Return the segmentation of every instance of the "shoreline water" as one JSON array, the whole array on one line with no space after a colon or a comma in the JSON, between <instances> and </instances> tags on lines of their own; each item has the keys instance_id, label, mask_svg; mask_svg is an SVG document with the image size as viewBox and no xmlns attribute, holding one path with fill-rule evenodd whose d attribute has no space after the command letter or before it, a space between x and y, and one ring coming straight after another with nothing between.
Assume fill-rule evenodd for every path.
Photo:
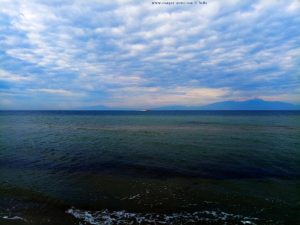
<instances>
[{"instance_id":1,"label":"shoreline water","mask_svg":"<svg viewBox=\"0 0 300 225\"><path fill-rule=\"evenodd\" d=\"M281 112L265 113L258 112L218 113L157 113L147 115L124 113L110 114L78 112L12 112L0 112L0 220L1 224L30 224L34 225L75 224L111 223L148 222L155 220L174 224L188 221L193 224L297 224L299 217L297 213L300 208L299 188L300 184L300 154L298 150L300 146L300 113Z\"/></svg>"}]
</instances>

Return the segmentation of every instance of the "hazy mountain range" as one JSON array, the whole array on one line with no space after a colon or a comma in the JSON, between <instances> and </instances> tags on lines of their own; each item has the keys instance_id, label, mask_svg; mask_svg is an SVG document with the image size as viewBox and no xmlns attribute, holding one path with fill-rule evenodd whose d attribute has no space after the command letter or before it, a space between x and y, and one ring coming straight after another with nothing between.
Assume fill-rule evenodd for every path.
<instances>
[{"instance_id":1,"label":"hazy mountain range","mask_svg":"<svg viewBox=\"0 0 300 225\"><path fill-rule=\"evenodd\" d=\"M202 106L170 106L155 108L157 110L300 110L300 106L284 102L276 101L267 101L260 99L250 99L252 100L242 101L228 101L218 102Z\"/></svg>"},{"instance_id":2,"label":"hazy mountain range","mask_svg":"<svg viewBox=\"0 0 300 225\"><path fill-rule=\"evenodd\" d=\"M146 109L149 110L300 110L300 105L296 105L289 103L277 101L267 101L260 99L250 99L252 100L240 101L228 101L218 102L202 106L193 106L173 105ZM111 108L103 106L92 106L90 107L85 107L80 109L83 110L125 110L123 109L115 108Z\"/></svg>"}]
</instances>

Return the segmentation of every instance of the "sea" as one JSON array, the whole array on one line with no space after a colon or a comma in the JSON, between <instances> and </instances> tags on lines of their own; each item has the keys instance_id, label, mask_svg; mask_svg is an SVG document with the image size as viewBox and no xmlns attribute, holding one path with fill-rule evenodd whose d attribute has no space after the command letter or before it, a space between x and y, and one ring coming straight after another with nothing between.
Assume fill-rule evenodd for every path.
<instances>
[{"instance_id":1,"label":"sea","mask_svg":"<svg viewBox=\"0 0 300 225\"><path fill-rule=\"evenodd\" d=\"M300 225L300 111L0 111L0 225L61 225L166 224L237 224Z\"/></svg>"}]
</instances>

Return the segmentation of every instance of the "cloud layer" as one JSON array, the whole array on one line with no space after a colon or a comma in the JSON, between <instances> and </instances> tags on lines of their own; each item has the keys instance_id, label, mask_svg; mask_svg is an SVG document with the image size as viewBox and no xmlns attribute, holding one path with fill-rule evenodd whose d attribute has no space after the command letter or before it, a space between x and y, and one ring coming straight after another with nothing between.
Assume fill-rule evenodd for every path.
<instances>
[{"instance_id":1,"label":"cloud layer","mask_svg":"<svg viewBox=\"0 0 300 225\"><path fill-rule=\"evenodd\" d=\"M206 5L179 5L153 4L150 0L142 1L121 0L115 1L70 1L30 1L0 0L0 108L70 108L94 105L104 105L113 107L140 108L167 105L199 105L222 100L234 99L261 98L299 103L300 83L300 1L271 0L251 1L226 0L222 1L209 0Z\"/></svg>"}]
</instances>

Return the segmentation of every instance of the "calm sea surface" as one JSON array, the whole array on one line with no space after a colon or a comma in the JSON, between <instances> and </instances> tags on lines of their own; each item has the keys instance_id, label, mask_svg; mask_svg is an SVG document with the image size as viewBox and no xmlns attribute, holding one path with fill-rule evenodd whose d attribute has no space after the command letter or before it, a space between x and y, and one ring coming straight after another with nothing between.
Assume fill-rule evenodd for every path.
<instances>
[{"instance_id":1,"label":"calm sea surface","mask_svg":"<svg viewBox=\"0 0 300 225\"><path fill-rule=\"evenodd\" d=\"M85 224L280 224L295 225L300 224L300 111L149 111L145 112L123 111L0 111L0 224L58 225Z\"/></svg>"}]
</instances>

